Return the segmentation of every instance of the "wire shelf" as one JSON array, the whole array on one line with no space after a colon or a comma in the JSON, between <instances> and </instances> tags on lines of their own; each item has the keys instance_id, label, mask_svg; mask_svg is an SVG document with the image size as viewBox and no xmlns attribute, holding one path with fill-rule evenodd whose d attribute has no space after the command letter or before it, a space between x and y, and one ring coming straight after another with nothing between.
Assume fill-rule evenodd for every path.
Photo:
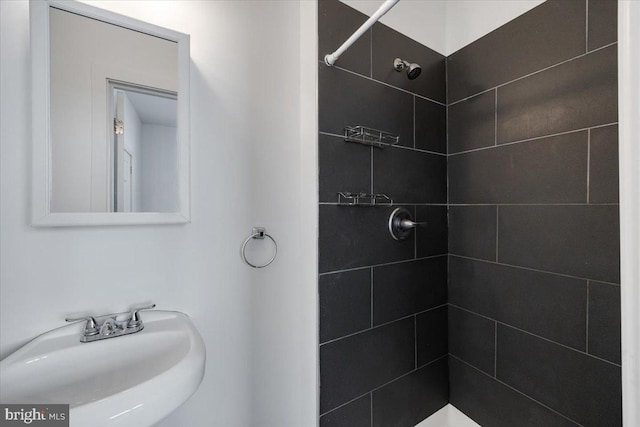
<instances>
[{"instance_id":1,"label":"wire shelf","mask_svg":"<svg viewBox=\"0 0 640 427\"><path fill-rule=\"evenodd\" d=\"M343 192L338 192L338 206L345 206L367 207L386 206L393 206L393 201L391 198L384 194L357 193Z\"/></svg>"},{"instance_id":2,"label":"wire shelf","mask_svg":"<svg viewBox=\"0 0 640 427\"><path fill-rule=\"evenodd\" d=\"M384 148L384 147L398 144L399 140L399 136L393 135L387 132L361 126L350 127L348 125L345 129L345 142L353 142L376 147L379 148Z\"/></svg>"}]
</instances>

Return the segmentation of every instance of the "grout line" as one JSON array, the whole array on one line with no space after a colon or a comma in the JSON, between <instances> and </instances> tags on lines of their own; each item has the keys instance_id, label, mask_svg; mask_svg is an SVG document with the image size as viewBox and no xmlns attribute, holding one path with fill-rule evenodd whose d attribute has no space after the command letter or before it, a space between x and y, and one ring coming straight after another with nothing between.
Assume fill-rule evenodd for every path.
<instances>
[{"instance_id":1,"label":"grout line","mask_svg":"<svg viewBox=\"0 0 640 427\"><path fill-rule=\"evenodd\" d=\"M448 154L448 156L453 156L496 148L506 146L528 142L560 136L575 133L582 132L618 124L618 122L612 122L614 123L609 123L590 127L577 129L558 133L550 134L519 140L502 143L496 146L495 145L477 148Z\"/></svg>"},{"instance_id":2,"label":"grout line","mask_svg":"<svg viewBox=\"0 0 640 427\"><path fill-rule=\"evenodd\" d=\"M591 147L590 149L591 141L591 129L589 129L587 133L587 170L586 197L586 203L589 204L590 200L590 165Z\"/></svg>"},{"instance_id":3,"label":"grout line","mask_svg":"<svg viewBox=\"0 0 640 427\"><path fill-rule=\"evenodd\" d=\"M435 363L449 356L449 354L445 354L423 365L417 369L413 369L381 385L376 387L371 390L352 399L340 405L325 412L320 414L320 417L324 416L357 400L369 394L372 396L373 392L377 391L392 383L401 379L417 371L418 370Z\"/></svg>"},{"instance_id":4,"label":"grout line","mask_svg":"<svg viewBox=\"0 0 640 427\"><path fill-rule=\"evenodd\" d=\"M494 332L494 378L497 378L497 353L498 345L497 346L498 333L497 335L498 324L496 321L494 324L495 329Z\"/></svg>"},{"instance_id":5,"label":"grout line","mask_svg":"<svg viewBox=\"0 0 640 427\"><path fill-rule=\"evenodd\" d=\"M374 147L370 147L370 191L373 195L374 193Z\"/></svg>"},{"instance_id":6,"label":"grout line","mask_svg":"<svg viewBox=\"0 0 640 427\"><path fill-rule=\"evenodd\" d=\"M354 75L363 78L383 85L397 90L405 93L413 95L417 97L437 104L442 106L446 106L448 104L433 99L398 87L392 85L387 83L373 78L339 66L335 65L331 67ZM323 60L318 60L318 63L326 65Z\"/></svg>"},{"instance_id":7,"label":"grout line","mask_svg":"<svg viewBox=\"0 0 640 427\"><path fill-rule=\"evenodd\" d=\"M414 366L416 370L418 367L418 357L417 352L418 354L417 345L417 315L414 315Z\"/></svg>"},{"instance_id":8,"label":"grout line","mask_svg":"<svg viewBox=\"0 0 640 427\"><path fill-rule=\"evenodd\" d=\"M449 106L465 101L475 96L483 94L488 92L494 89L499 88L534 75L548 70L559 66L578 59L582 58L588 55L607 48L617 44L618 42L616 41L593 50L565 60L530 73L516 78L512 80L506 82L484 90L461 99L448 103ZM324 62L319 60L319 62L324 63Z\"/></svg>"},{"instance_id":9,"label":"grout line","mask_svg":"<svg viewBox=\"0 0 640 427\"><path fill-rule=\"evenodd\" d=\"M496 319L476 312L456 305L449 302L449 305L461 310L475 315L498 323L499 324L521 332L537 338L551 343L562 347L580 354L589 357L599 360L606 363L617 367L621 367L621 365L593 355L561 343L552 340L523 329L517 327Z\"/></svg>"},{"instance_id":10,"label":"grout line","mask_svg":"<svg viewBox=\"0 0 640 427\"><path fill-rule=\"evenodd\" d=\"M408 319L415 316L419 315L445 307L449 303L445 303L437 306L432 307L400 318L395 319L376 325L370 328L363 329L355 332L320 343L319 347L329 344L367 332L389 325L393 323Z\"/></svg>"},{"instance_id":11,"label":"grout line","mask_svg":"<svg viewBox=\"0 0 640 427\"><path fill-rule=\"evenodd\" d=\"M369 392L370 398L370 423L371 427L373 427L373 392L371 391Z\"/></svg>"},{"instance_id":12,"label":"grout line","mask_svg":"<svg viewBox=\"0 0 640 427\"><path fill-rule=\"evenodd\" d=\"M381 267L409 262L431 259L442 257L446 257L448 254L444 253L444 254L433 255L419 258L413 258L390 262L370 265L350 268L319 273L319 276L346 272L359 270L367 268L374 268Z\"/></svg>"},{"instance_id":13,"label":"grout line","mask_svg":"<svg viewBox=\"0 0 640 427\"><path fill-rule=\"evenodd\" d=\"M498 136L497 131L498 125L497 127L498 115L498 88L495 88L495 94L494 115L494 146L498 146Z\"/></svg>"},{"instance_id":14,"label":"grout line","mask_svg":"<svg viewBox=\"0 0 640 427\"><path fill-rule=\"evenodd\" d=\"M413 99L413 147L415 150L416 146L416 98L414 94Z\"/></svg>"},{"instance_id":15,"label":"grout line","mask_svg":"<svg viewBox=\"0 0 640 427\"><path fill-rule=\"evenodd\" d=\"M620 286L620 284L612 282L597 280L590 278L577 276L561 273L545 270L543 270L527 267L501 262L497 262L485 259L475 258L457 254L451 253L447 255L465 259L505 266L525 270L548 274L575 279L586 280L590 280L615 286Z\"/></svg>"},{"instance_id":16,"label":"grout line","mask_svg":"<svg viewBox=\"0 0 640 427\"><path fill-rule=\"evenodd\" d=\"M373 78L373 28L371 28L369 29L370 37L370 78Z\"/></svg>"},{"instance_id":17,"label":"grout line","mask_svg":"<svg viewBox=\"0 0 640 427\"><path fill-rule=\"evenodd\" d=\"M419 226L414 229L413 237L414 243L414 259L418 259L417 250L417 244L419 229L418 230ZM414 208L413 217L414 217L416 222L418 222L419 221L417 217L417 208L414 204Z\"/></svg>"},{"instance_id":18,"label":"grout line","mask_svg":"<svg viewBox=\"0 0 640 427\"><path fill-rule=\"evenodd\" d=\"M406 149L422 153L437 155L447 157L447 153L442 153L418 148L414 148L405 146L397 145L393 145L395 146L391 146L388 148L399 149Z\"/></svg>"},{"instance_id":19,"label":"grout line","mask_svg":"<svg viewBox=\"0 0 640 427\"><path fill-rule=\"evenodd\" d=\"M497 378L490 377L490 375L471 364L460 358L450 353L449 356L455 359L473 369L485 375L506 387L529 399L534 402L543 407L562 417L578 426L583 427L582 424L579 423L566 416L554 409L542 403L535 399L512 386L508 384Z\"/></svg>"},{"instance_id":20,"label":"grout line","mask_svg":"<svg viewBox=\"0 0 640 427\"><path fill-rule=\"evenodd\" d=\"M589 40L588 36L589 26L589 0L585 0L585 6L586 10L585 15L585 53L589 52Z\"/></svg>"},{"instance_id":21,"label":"grout line","mask_svg":"<svg viewBox=\"0 0 640 427\"><path fill-rule=\"evenodd\" d=\"M589 354L589 339L588 341L589 333L589 302L590 286L590 282L591 281L587 280L586 293L586 326L585 347L585 352Z\"/></svg>"},{"instance_id":22,"label":"grout line","mask_svg":"<svg viewBox=\"0 0 640 427\"><path fill-rule=\"evenodd\" d=\"M370 300L371 298L370 304L371 316L370 323L370 327L373 328L374 326L374 269L370 267Z\"/></svg>"},{"instance_id":23,"label":"grout line","mask_svg":"<svg viewBox=\"0 0 640 427\"><path fill-rule=\"evenodd\" d=\"M499 233L499 205L496 205L496 254L495 252L496 258L496 262L500 261L499 260Z\"/></svg>"},{"instance_id":24,"label":"grout line","mask_svg":"<svg viewBox=\"0 0 640 427\"><path fill-rule=\"evenodd\" d=\"M471 203L452 203L448 206L459 207L463 207L468 206L472 207L491 206L507 206L505 207L514 206L619 206L619 203L496 203L479 203L475 204Z\"/></svg>"}]
</instances>

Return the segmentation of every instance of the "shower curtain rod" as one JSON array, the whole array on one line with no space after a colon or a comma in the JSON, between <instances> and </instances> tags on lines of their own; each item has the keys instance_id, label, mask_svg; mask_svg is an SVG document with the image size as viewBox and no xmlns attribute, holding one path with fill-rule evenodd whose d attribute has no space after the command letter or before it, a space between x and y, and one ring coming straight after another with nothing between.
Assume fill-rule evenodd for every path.
<instances>
[{"instance_id":1,"label":"shower curtain rod","mask_svg":"<svg viewBox=\"0 0 640 427\"><path fill-rule=\"evenodd\" d=\"M386 0L370 18L359 28L333 53L325 55L324 59L327 66L333 66L340 56L377 21L393 7L400 0Z\"/></svg>"}]
</instances>

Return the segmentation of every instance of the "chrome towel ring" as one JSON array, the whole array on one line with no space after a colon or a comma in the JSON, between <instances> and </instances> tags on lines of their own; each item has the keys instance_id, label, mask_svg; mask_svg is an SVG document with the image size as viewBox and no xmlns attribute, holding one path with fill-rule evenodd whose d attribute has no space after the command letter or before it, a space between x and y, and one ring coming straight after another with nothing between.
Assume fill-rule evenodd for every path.
<instances>
[{"instance_id":1,"label":"chrome towel ring","mask_svg":"<svg viewBox=\"0 0 640 427\"><path fill-rule=\"evenodd\" d=\"M275 259L277 255L277 244L274 238L266 233L266 228L260 227L253 227L251 235L245 239L242 245L241 250L241 256L244 262L250 266L254 268L262 268L266 267L272 263ZM247 258L245 253L247 245L251 240L262 240L266 237L272 241L275 249L272 258L267 262L265 264L259 265L251 263Z\"/></svg>"}]
</instances>

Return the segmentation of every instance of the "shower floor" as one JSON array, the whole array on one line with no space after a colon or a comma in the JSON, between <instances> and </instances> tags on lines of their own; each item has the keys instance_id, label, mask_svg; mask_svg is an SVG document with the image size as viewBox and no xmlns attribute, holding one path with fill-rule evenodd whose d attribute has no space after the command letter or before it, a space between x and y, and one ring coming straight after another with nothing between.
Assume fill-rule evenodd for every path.
<instances>
[{"instance_id":1,"label":"shower floor","mask_svg":"<svg viewBox=\"0 0 640 427\"><path fill-rule=\"evenodd\" d=\"M449 404L444 407L414 427L480 427L480 425L476 423L452 405Z\"/></svg>"}]
</instances>

